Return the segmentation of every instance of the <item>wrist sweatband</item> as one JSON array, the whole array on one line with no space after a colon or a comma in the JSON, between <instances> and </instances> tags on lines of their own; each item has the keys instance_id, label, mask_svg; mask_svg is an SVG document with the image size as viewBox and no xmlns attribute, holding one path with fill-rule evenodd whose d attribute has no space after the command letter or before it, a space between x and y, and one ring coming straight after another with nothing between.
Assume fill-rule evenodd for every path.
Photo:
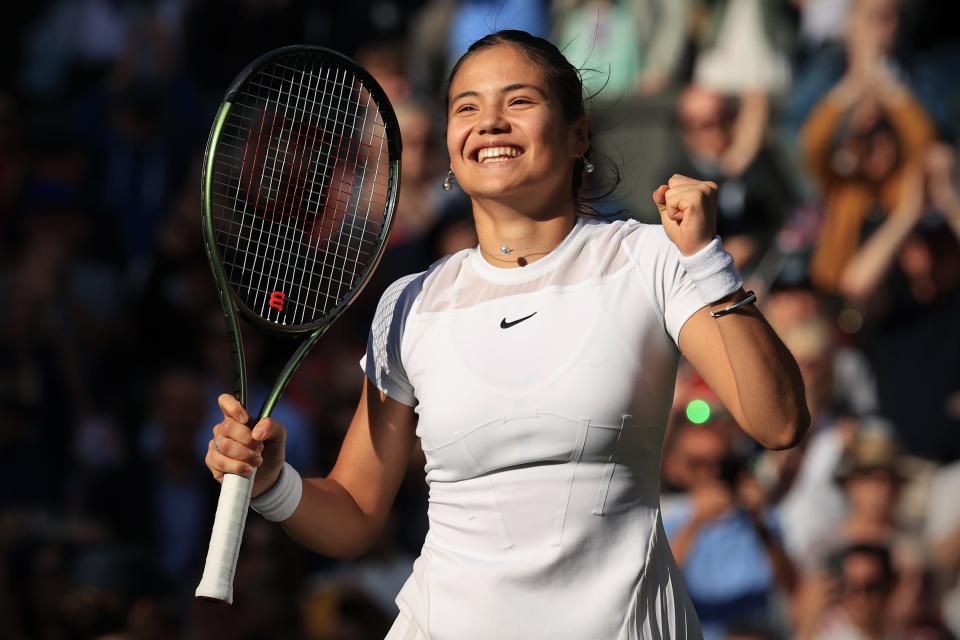
<instances>
[{"instance_id":1,"label":"wrist sweatband","mask_svg":"<svg viewBox=\"0 0 960 640\"><path fill-rule=\"evenodd\" d=\"M294 513L302 497L302 479L298 472L290 464L285 462L277 481L270 489L250 501L250 506L267 520L274 522L280 522L286 520Z\"/></svg>"},{"instance_id":2,"label":"wrist sweatband","mask_svg":"<svg viewBox=\"0 0 960 640\"><path fill-rule=\"evenodd\" d=\"M743 285L743 279L733 265L733 260L730 254L721 245L719 236L716 236L709 244L694 254L689 256L680 255L679 261L693 281L704 304L710 304L738 290Z\"/></svg>"}]
</instances>

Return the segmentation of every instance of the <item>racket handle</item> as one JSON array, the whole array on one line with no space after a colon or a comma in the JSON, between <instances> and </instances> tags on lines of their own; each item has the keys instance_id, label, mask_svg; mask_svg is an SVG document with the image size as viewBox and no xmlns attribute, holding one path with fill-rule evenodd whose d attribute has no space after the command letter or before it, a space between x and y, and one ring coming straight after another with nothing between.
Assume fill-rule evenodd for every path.
<instances>
[{"instance_id":1,"label":"racket handle","mask_svg":"<svg viewBox=\"0 0 960 640\"><path fill-rule=\"evenodd\" d=\"M255 475L255 471L249 478L234 474L225 474L223 480L202 578L196 590L196 597L218 600L232 605L233 597L233 582Z\"/></svg>"}]
</instances>

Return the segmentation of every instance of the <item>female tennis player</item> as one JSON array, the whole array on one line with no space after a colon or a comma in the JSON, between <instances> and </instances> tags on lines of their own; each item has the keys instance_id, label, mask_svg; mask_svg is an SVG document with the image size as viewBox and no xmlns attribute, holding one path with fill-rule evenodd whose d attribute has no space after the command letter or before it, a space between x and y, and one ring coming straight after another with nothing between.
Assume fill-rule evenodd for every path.
<instances>
[{"instance_id":1,"label":"female tennis player","mask_svg":"<svg viewBox=\"0 0 960 640\"><path fill-rule=\"evenodd\" d=\"M284 460L285 429L268 418L248 429L248 412L229 394L218 398L225 418L214 430L206 461L214 476L257 471L252 506L304 545L333 558L353 558L370 547L381 531L418 437L426 457L430 529L412 575L396 598L401 612L387 637L391 640L698 638L700 625L664 535L659 508L659 457L674 387L680 348L746 432L768 448L787 448L800 441L809 421L798 367L754 305L715 234L716 185L676 175L652 193L663 225L601 221L580 215L579 190L584 174L591 171L589 133L578 72L552 44L523 32L503 31L477 41L454 67L448 84L447 137L452 180L470 196L480 245L448 257L391 285L381 298L362 365L366 373L360 401L330 476L302 479Z\"/></svg>"}]
</instances>

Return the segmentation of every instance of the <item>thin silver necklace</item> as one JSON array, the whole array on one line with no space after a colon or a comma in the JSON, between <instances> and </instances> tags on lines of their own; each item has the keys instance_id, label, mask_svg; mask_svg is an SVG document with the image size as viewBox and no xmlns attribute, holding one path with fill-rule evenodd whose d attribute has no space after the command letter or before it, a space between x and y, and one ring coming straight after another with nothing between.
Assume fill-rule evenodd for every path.
<instances>
[{"instance_id":1,"label":"thin silver necklace","mask_svg":"<svg viewBox=\"0 0 960 640\"><path fill-rule=\"evenodd\" d=\"M547 255L551 251L531 252L516 258L507 258L501 257L501 255L505 256L511 254L514 250L507 245L501 245L500 250L500 256L487 251L481 246L480 248L482 252L489 257L500 262L515 263L522 268L529 264L528 258L535 256Z\"/></svg>"}]
</instances>

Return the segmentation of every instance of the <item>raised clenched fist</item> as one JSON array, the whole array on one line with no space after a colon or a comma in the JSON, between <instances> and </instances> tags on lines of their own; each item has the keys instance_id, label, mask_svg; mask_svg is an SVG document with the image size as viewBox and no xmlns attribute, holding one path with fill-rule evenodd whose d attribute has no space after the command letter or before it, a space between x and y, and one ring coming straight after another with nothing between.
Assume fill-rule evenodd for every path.
<instances>
[{"instance_id":1,"label":"raised clenched fist","mask_svg":"<svg viewBox=\"0 0 960 640\"><path fill-rule=\"evenodd\" d=\"M683 255L692 255L712 241L716 234L717 201L718 185L711 181L699 181L675 173L665 185L661 185L651 194L660 213L662 222L668 237L680 250Z\"/></svg>"}]
</instances>

